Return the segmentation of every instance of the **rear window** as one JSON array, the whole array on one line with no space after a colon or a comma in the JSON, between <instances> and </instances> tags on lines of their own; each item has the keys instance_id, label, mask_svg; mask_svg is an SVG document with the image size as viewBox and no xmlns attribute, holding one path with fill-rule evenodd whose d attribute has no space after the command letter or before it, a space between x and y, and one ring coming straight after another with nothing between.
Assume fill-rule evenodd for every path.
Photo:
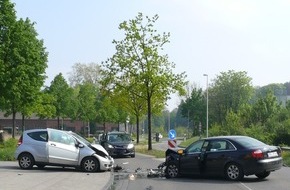
<instances>
[{"instance_id":1,"label":"rear window","mask_svg":"<svg viewBox=\"0 0 290 190\"><path fill-rule=\"evenodd\" d=\"M238 137L236 138L235 139L236 143L237 142L243 146L247 148L256 147L258 146L262 146L266 145L266 144L256 139L249 137Z\"/></svg>"},{"instance_id":2,"label":"rear window","mask_svg":"<svg viewBox=\"0 0 290 190\"><path fill-rule=\"evenodd\" d=\"M42 141L46 142L48 139L48 135L46 131L40 131L36 132L32 132L27 134L28 136L37 141Z\"/></svg>"}]
</instances>

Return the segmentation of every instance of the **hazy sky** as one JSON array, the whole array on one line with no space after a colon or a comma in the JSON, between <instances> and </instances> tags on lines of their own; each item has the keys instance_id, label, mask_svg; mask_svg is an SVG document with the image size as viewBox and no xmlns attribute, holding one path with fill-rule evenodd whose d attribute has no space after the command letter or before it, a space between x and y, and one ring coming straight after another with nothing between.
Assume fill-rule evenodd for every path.
<instances>
[{"instance_id":1,"label":"hazy sky","mask_svg":"<svg viewBox=\"0 0 290 190\"><path fill-rule=\"evenodd\" d=\"M251 78L253 86L261 86L273 83L284 83L290 81L290 0L284 0L170 0L81 0L11 0L16 4L15 8L18 17L24 18L28 17L32 21L36 22L35 27L49 53L46 85L50 85L52 79L61 72L66 78L75 63L100 63L113 55L115 48L112 43L113 39L119 40L123 39L123 32L118 29L118 25L123 21L135 18L139 12L151 17L158 13L159 19L155 26L160 33L171 32L170 43L166 45L163 54L169 54L169 60L176 64L175 73L186 71L189 81L203 88L206 88L206 78L202 74L208 74L209 82L218 75L229 70L246 71ZM178 100L174 99L169 102L169 109L176 107Z\"/></svg>"}]
</instances>

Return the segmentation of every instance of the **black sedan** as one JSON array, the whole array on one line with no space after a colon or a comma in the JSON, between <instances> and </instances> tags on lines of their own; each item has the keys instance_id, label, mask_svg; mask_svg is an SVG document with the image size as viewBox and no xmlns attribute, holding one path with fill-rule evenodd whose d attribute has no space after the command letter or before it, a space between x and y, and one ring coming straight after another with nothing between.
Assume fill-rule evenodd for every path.
<instances>
[{"instance_id":1,"label":"black sedan","mask_svg":"<svg viewBox=\"0 0 290 190\"><path fill-rule=\"evenodd\" d=\"M170 149L166 150L165 174L167 178L173 178L182 175L188 174L201 175L223 176L227 179L232 181L241 180L246 175L256 175L258 178L263 179L270 175L270 173L281 168L282 164L281 149L276 146L271 146L264 143L253 138L245 136L222 136L218 137L212 137L199 140L193 143L185 149L174 150Z\"/></svg>"}]
</instances>

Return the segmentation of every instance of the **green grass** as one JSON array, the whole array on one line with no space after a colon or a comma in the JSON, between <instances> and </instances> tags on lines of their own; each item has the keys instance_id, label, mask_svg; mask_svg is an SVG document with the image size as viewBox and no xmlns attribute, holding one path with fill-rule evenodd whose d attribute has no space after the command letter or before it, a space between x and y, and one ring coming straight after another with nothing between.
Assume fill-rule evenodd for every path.
<instances>
[{"instance_id":1,"label":"green grass","mask_svg":"<svg viewBox=\"0 0 290 190\"><path fill-rule=\"evenodd\" d=\"M290 165L290 151L283 151L282 154L284 166L285 165L289 167Z\"/></svg>"},{"instance_id":2,"label":"green grass","mask_svg":"<svg viewBox=\"0 0 290 190\"><path fill-rule=\"evenodd\" d=\"M180 143L179 146L183 147L187 147L188 146L192 143L198 140L200 138L197 136L195 137L194 137L187 139L187 140Z\"/></svg>"},{"instance_id":3,"label":"green grass","mask_svg":"<svg viewBox=\"0 0 290 190\"><path fill-rule=\"evenodd\" d=\"M144 154L153 156L157 158L165 158L165 151L158 150L152 149L153 150L148 150L148 145L146 145L142 143L141 144L135 145L135 150L136 152Z\"/></svg>"}]
</instances>

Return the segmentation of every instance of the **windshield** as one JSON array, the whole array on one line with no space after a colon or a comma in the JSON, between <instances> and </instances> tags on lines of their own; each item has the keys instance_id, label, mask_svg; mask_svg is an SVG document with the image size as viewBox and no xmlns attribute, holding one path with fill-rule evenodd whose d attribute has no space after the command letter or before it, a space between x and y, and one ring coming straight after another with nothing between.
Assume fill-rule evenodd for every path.
<instances>
[{"instance_id":1,"label":"windshield","mask_svg":"<svg viewBox=\"0 0 290 190\"><path fill-rule=\"evenodd\" d=\"M109 134L108 137L108 141L111 142L130 142L131 140L131 138L129 134Z\"/></svg>"},{"instance_id":2,"label":"windshield","mask_svg":"<svg viewBox=\"0 0 290 190\"><path fill-rule=\"evenodd\" d=\"M83 137L73 132L70 132L70 134L76 138L78 140L87 145L90 145L91 143Z\"/></svg>"}]
</instances>

